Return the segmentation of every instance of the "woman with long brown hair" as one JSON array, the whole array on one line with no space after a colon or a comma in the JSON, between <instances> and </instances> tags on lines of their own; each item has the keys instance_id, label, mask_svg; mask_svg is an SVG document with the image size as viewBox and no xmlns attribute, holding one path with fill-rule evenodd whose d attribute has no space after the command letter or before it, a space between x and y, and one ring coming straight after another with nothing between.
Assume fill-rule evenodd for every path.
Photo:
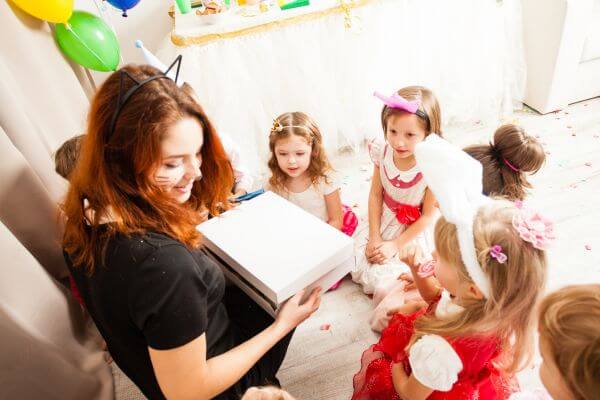
<instances>
[{"instance_id":1,"label":"woman with long brown hair","mask_svg":"<svg viewBox=\"0 0 600 400\"><path fill-rule=\"evenodd\" d=\"M87 135L77 165L70 178L71 185L63 208L67 220L64 238L65 257L88 310L106 341L113 359L147 397L154 399L224 399L240 397L248 386L278 383L275 375L283 360L294 328L319 307L319 291L315 291L304 304L299 304L302 292L289 300L274 320L235 287L226 286L222 272L198 250L202 238L195 227L201 221L200 212L205 207L213 214L218 214L227 202L233 183L232 171L215 130L200 106L163 73L154 67L129 65L110 75L94 97L88 119Z\"/></svg>"}]
</instances>

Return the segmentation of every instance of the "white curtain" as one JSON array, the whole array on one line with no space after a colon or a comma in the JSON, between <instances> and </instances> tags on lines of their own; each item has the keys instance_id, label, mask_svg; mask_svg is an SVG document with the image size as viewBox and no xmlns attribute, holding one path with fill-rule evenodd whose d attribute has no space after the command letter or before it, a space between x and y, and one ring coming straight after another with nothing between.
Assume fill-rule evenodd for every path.
<instances>
[{"instance_id":1,"label":"white curtain","mask_svg":"<svg viewBox=\"0 0 600 400\"><path fill-rule=\"evenodd\" d=\"M63 57L54 42L49 25L23 13L9 2L1 1L0 9L0 177L0 399L90 399L109 400L114 398L113 381L109 367L104 360L99 338L89 321L85 321L80 307L57 281L68 276L61 249L61 231L56 204L63 196L67 183L54 172L52 154L65 139L82 132L89 102L86 93L85 78L80 69L74 69Z\"/></svg>"}]
</instances>

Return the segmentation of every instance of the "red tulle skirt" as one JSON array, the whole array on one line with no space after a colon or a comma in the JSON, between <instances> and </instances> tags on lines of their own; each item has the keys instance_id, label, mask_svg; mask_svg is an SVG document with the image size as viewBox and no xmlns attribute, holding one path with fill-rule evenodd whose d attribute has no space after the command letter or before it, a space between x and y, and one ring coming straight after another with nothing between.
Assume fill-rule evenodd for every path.
<instances>
[{"instance_id":1,"label":"red tulle skirt","mask_svg":"<svg viewBox=\"0 0 600 400\"><path fill-rule=\"evenodd\" d=\"M392 318L387 328L383 330L382 335L378 343L368 348L362 355L360 371L353 378L354 391L352 400L401 400L394 387L391 372L392 365L398 363L402 364L407 375L411 375L411 369L406 349L414 332L414 323L417 318L425 313L427 309L423 309L411 315L395 314ZM500 352L497 341L488 337L468 337L449 341L463 362L463 368L451 390L447 392L435 391L427 398L431 400L505 400L518 390L516 379L501 374L493 365L492 361L499 356Z\"/></svg>"}]
</instances>

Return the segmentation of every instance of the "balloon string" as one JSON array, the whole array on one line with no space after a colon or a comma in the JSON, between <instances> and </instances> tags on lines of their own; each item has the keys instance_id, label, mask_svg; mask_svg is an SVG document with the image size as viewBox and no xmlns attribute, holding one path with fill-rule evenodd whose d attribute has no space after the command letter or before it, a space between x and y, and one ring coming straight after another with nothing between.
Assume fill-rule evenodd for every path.
<instances>
[{"instance_id":1,"label":"balloon string","mask_svg":"<svg viewBox=\"0 0 600 400\"><path fill-rule=\"evenodd\" d=\"M115 28L112 22L112 18L109 13L106 12L106 5L100 6L99 7L98 0L93 0L96 7L102 19L106 22L107 22L110 27L117 38L118 38L118 36ZM123 56L122 52L119 52L119 56L121 64L123 64L124 63ZM102 0L100 1L104 1L106 0Z\"/></svg>"},{"instance_id":2,"label":"balloon string","mask_svg":"<svg viewBox=\"0 0 600 400\"><path fill-rule=\"evenodd\" d=\"M97 59L106 69L110 70L110 69L104 62L98 54L86 44L76 32L72 29L71 25L67 23L68 24L65 24L66 29L74 35L79 41L93 56L97 58Z\"/></svg>"}]
</instances>

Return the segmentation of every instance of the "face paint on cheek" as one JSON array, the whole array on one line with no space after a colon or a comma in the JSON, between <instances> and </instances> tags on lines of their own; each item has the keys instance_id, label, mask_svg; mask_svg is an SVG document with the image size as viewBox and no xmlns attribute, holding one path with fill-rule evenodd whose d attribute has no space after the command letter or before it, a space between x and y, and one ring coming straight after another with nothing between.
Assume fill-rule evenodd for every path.
<instances>
[{"instance_id":1,"label":"face paint on cheek","mask_svg":"<svg viewBox=\"0 0 600 400\"><path fill-rule=\"evenodd\" d=\"M159 169L156 173L154 178L157 185L162 186L174 186L181 178L181 174L175 172L165 171Z\"/></svg>"}]
</instances>

